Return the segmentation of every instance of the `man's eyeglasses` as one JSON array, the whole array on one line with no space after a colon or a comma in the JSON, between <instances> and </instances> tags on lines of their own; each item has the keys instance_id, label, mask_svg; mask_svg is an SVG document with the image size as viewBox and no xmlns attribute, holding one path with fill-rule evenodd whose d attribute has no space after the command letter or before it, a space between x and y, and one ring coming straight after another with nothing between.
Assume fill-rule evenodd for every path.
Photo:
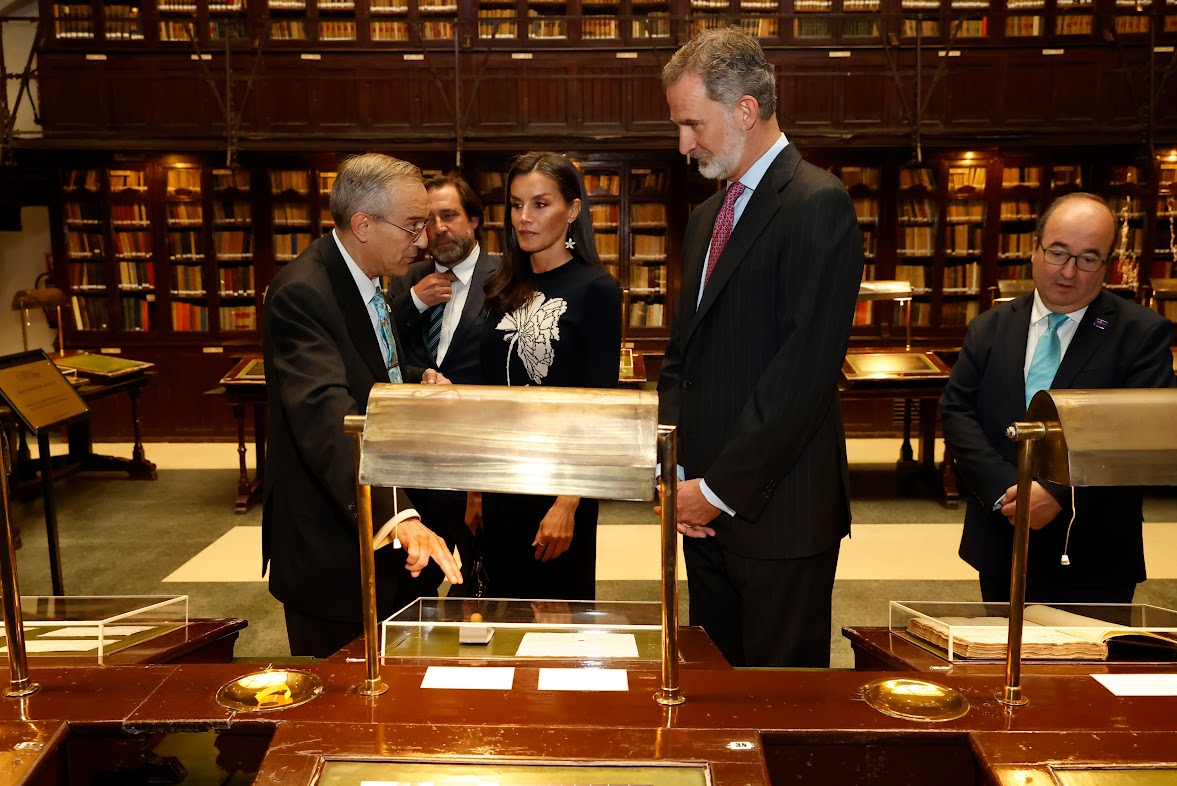
<instances>
[{"instance_id":1,"label":"man's eyeglasses","mask_svg":"<svg viewBox=\"0 0 1177 786\"><path fill-rule=\"evenodd\" d=\"M419 237L425 232L430 222L428 219L415 228L410 229L390 221L379 215L372 213L365 214L381 222L397 228L408 233L411 237L411 242L416 242Z\"/></svg>"},{"instance_id":2,"label":"man's eyeglasses","mask_svg":"<svg viewBox=\"0 0 1177 786\"><path fill-rule=\"evenodd\" d=\"M1066 265L1069 261L1074 260L1078 269L1087 272L1094 272L1100 269L1105 263L1105 259L1089 255L1079 255L1071 254L1065 250L1053 247L1049 248L1042 246L1039 241L1038 246L1042 251L1045 261L1052 265L1060 267Z\"/></svg>"}]
</instances>

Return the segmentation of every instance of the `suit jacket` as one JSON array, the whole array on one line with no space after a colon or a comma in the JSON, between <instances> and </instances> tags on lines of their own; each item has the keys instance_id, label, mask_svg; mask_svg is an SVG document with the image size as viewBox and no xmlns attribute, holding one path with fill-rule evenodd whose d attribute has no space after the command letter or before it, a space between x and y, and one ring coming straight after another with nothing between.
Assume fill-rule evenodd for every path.
<instances>
[{"instance_id":1,"label":"suit jacket","mask_svg":"<svg viewBox=\"0 0 1177 786\"><path fill-rule=\"evenodd\" d=\"M852 203L839 179L803 161L795 145L789 144L775 159L752 196L714 268L697 308L698 287L722 193L714 195L691 214L684 240L682 290L659 384L661 422L678 426L679 461L689 478L703 477L712 491L737 513L734 518L722 513L715 525L720 546L747 557L788 558L810 556L827 550L849 532L848 474L837 384L848 341L863 265L862 241Z\"/></svg>"},{"instance_id":2,"label":"suit jacket","mask_svg":"<svg viewBox=\"0 0 1177 786\"><path fill-rule=\"evenodd\" d=\"M268 405L268 451L263 493L263 569L268 561L270 591L277 599L305 613L334 621L360 621L361 603L353 440L343 430L344 415L364 413L371 388L376 382L390 382L378 342L361 295L331 234L316 240L303 254L277 272L264 302L263 339ZM392 613L399 575L404 573L404 553L387 548L377 551L377 586L380 614ZM373 489L374 526L378 527L391 515L392 497L388 490ZM420 381L423 369L401 366L405 381Z\"/></svg>"},{"instance_id":3,"label":"suit jacket","mask_svg":"<svg viewBox=\"0 0 1177 786\"><path fill-rule=\"evenodd\" d=\"M959 555L982 574L1008 575L1011 563L1013 527L993 506L1016 481L1017 445L1005 436L1005 429L1025 414L1024 371L1033 293L997 306L974 319L968 327L963 347L941 399L943 431L969 498ZM1044 528L1030 533L1029 572L1044 580L1085 584L1140 582L1146 579L1142 541L1142 496L1139 488L1081 487L1074 491L1078 510L1069 545L1070 566L1059 565L1071 511L1071 488L1044 482L1063 508L1059 516ZM1105 291L1100 293L1087 309L1061 362L1051 388L1089 388L1172 387L1176 384L1169 347L1173 337L1172 323L1152 311Z\"/></svg>"},{"instance_id":4,"label":"suit jacket","mask_svg":"<svg viewBox=\"0 0 1177 786\"><path fill-rule=\"evenodd\" d=\"M480 341L485 319L483 286L486 280L500 265L499 257L490 255L480 247L480 254L476 262L462 314L439 370L453 383L481 384L483 379L480 362ZM389 287L392 312L403 343L406 361L423 368L438 368L427 348L424 333L426 322L423 312L418 311L410 292L413 286L436 269L433 260L422 260L411 264L409 273L392 281Z\"/></svg>"}]
</instances>

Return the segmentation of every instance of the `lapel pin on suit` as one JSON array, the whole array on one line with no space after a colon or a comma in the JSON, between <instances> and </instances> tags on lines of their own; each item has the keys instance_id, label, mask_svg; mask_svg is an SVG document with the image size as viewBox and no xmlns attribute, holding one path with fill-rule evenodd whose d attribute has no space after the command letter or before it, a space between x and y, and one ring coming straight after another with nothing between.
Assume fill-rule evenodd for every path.
<instances>
[{"instance_id":1,"label":"lapel pin on suit","mask_svg":"<svg viewBox=\"0 0 1177 786\"><path fill-rule=\"evenodd\" d=\"M1106 330L1109 324L1105 319L1101 318L1096 318L1093 323L1095 327L1101 330Z\"/></svg>"}]
</instances>

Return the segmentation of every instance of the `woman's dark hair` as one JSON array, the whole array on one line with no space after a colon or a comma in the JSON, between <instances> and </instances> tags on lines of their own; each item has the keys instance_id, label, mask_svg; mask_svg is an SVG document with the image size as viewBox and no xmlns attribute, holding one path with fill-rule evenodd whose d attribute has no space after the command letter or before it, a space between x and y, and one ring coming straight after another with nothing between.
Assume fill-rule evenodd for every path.
<instances>
[{"instance_id":1,"label":"woman's dark hair","mask_svg":"<svg viewBox=\"0 0 1177 786\"><path fill-rule=\"evenodd\" d=\"M570 226L570 235L575 244L573 253L592 265L602 267L596 248L587 196L581 174L572 162L562 155L551 152L530 152L514 158L507 174L504 190L505 211L504 232L504 248L501 267L488 278L484 288L486 305L490 313L509 313L526 303L536 289L536 277L531 268L530 254L521 250L511 219L511 186L516 176L538 173L551 178L567 205L578 199L582 202L579 215Z\"/></svg>"}]
</instances>

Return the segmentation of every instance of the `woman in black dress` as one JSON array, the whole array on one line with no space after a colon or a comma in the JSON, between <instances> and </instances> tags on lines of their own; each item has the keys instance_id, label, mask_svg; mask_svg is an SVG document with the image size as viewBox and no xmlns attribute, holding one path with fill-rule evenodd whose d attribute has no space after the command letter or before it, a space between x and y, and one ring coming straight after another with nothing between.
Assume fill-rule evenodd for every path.
<instances>
[{"instance_id":1,"label":"woman in black dress","mask_svg":"<svg viewBox=\"0 0 1177 786\"><path fill-rule=\"evenodd\" d=\"M601 264L596 251L583 180L577 168L561 154L533 151L514 160L505 184L507 221L502 266L485 284L485 301L488 313L481 349L482 368L488 384L564 386L610 388L618 385L620 345L621 295L619 285ZM574 497L531 496L484 493L482 549L488 596L551 599L594 599L598 502Z\"/></svg>"}]
</instances>

